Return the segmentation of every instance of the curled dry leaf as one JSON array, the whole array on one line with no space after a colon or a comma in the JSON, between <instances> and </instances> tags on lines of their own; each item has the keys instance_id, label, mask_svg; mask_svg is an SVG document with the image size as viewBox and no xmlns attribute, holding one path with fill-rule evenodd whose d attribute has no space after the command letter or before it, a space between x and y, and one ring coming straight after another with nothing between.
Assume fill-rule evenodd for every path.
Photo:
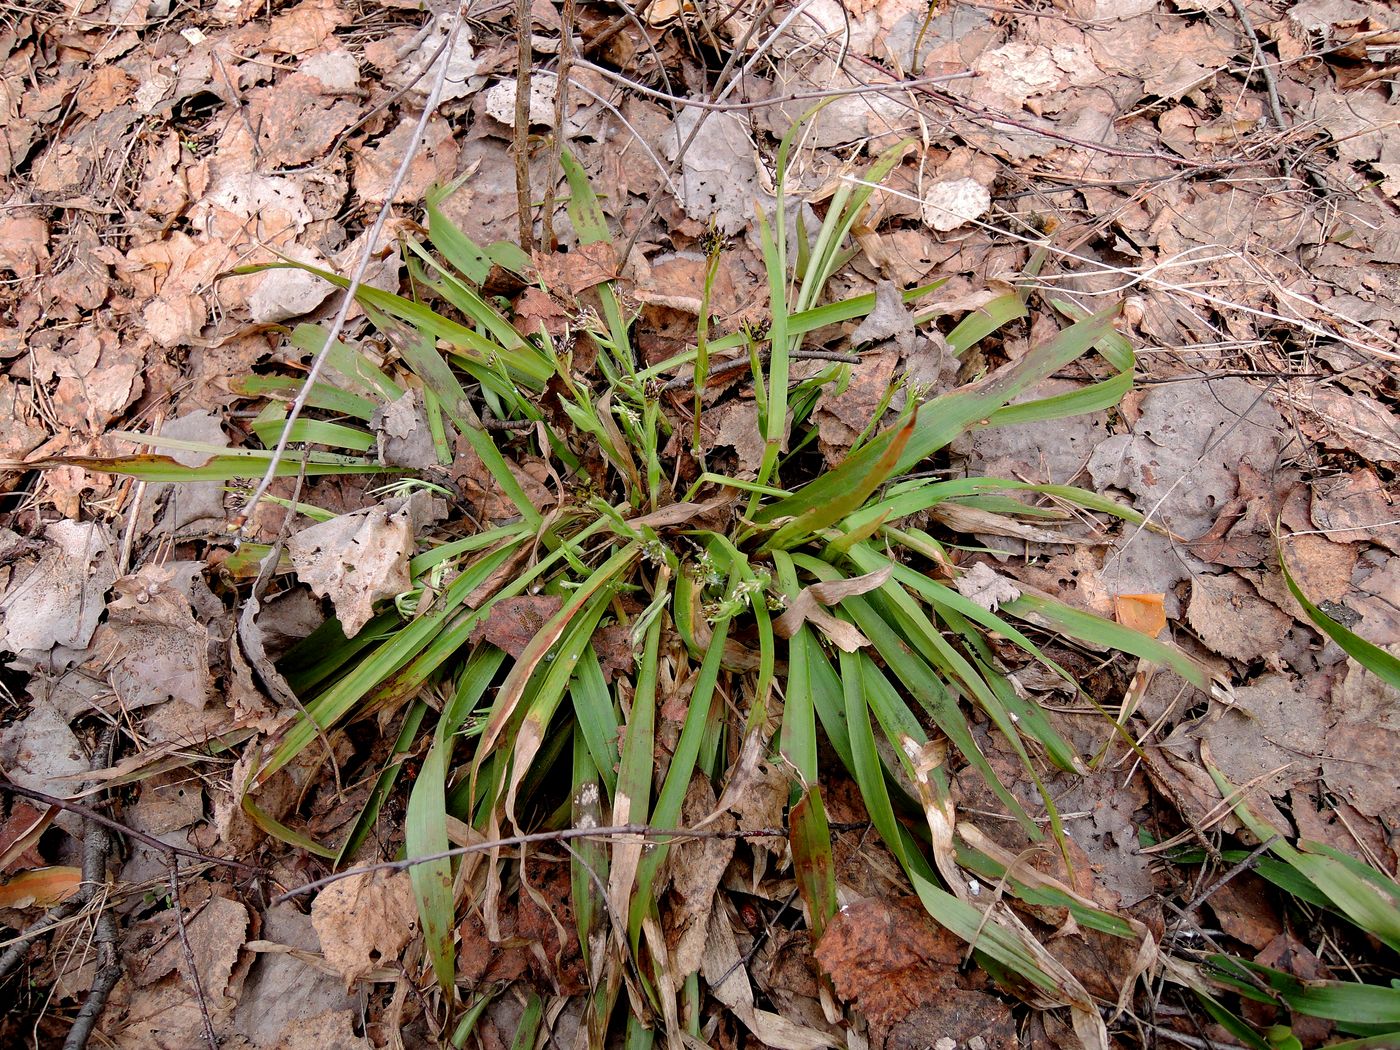
<instances>
[{"instance_id":1,"label":"curled dry leaf","mask_svg":"<svg viewBox=\"0 0 1400 1050\"><path fill-rule=\"evenodd\" d=\"M668 860L671 894L676 905L666 910L663 921L668 947L678 975L689 974L699 969L704 953L710 916L717 901L717 891L736 849L734 838L710 837L681 841L673 847ZM682 805L681 826L691 827L714 815L717 800L707 777L697 776L691 781ZM718 817L712 826L719 831L732 831L736 826L734 819L726 814Z\"/></svg>"},{"instance_id":2,"label":"curled dry leaf","mask_svg":"<svg viewBox=\"0 0 1400 1050\"><path fill-rule=\"evenodd\" d=\"M875 294L876 306L852 333L850 339L852 347L893 339L901 351L907 352L912 348L915 329L913 316L904 301L902 292L896 284L887 280L877 282Z\"/></svg>"},{"instance_id":3,"label":"curled dry leaf","mask_svg":"<svg viewBox=\"0 0 1400 1050\"><path fill-rule=\"evenodd\" d=\"M930 516L958 531L1016 538L1028 543L1055 544L1103 544L1108 541L1100 538L1066 536L1052 530L1034 527L1009 516L951 500L944 500L930 508Z\"/></svg>"},{"instance_id":4,"label":"curled dry leaf","mask_svg":"<svg viewBox=\"0 0 1400 1050\"><path fill-rule=\"evenodd\" d=\"M707 410L703 433L711 448L729 447L734 449L738 462L742 465L735 475L741 478L751 478L757 475L752 465L761 461L765 445L758 423L758 409L753 400L733 400L713 409Z\"/></svg>"},{"instance_id":5,"label":"curled dry leaf","mask_svg":"<svg viewBox=\"0 0 1400 1050\"><path fill-rule=\"evenodd\" d=\"M0 875L11 870L43 866L45 862L37 847L40 837L60 811L58 807L49 806L43 813L24 802L14 801L7 819L0 821Z\"/></svg>"},{"instance_id":6,"label":"curled dry leaf","mask_svg":"<svg viewBox=\"0 0 1400 1050\"><path fill-rule=\"evenodd\" d=\"M843 580L823 582L805 587L788 604L787 610L772 623L775 633L784 638L791 638L803 624L809 622L823 632L837 646L847 652L854 652L870 643L855 626L828 613L825 607L837 605L846 598L864 594L883 586L892 572L892 567L888 566L874 572Z\"/></svg>"}]
</instances>

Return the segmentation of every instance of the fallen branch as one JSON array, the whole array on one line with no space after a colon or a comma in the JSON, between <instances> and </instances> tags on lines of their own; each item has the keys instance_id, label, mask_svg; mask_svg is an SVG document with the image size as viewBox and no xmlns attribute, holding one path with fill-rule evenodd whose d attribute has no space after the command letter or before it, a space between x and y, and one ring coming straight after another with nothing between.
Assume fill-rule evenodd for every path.
<instances>
[{"instance_id":1,"label":"fallen branch","mask_svg":"<svg viewBox=\"0 0 1400 1050\"><path fill-rule=\"evenodd\" d=\"M97 950L97 965L88 995L63 1044L63 1050L83 1050L113 988L123 973L117 948L118 930L114 913L104 905L99 909L95 923L93 942ZM109 828L95 821L85 819L83 847L83 881L76 897L82 897L81 909L93 900L100 891L105 892L107 881L107 859L112 843ZM105 731L93 756L91 768L95 771L111 765L116 728L109 726Z\"/></svg>"},{"instance_id":2,"label":"fallen branch","mask_svg":"<svg viewBox=\"0 0 1400 1050\"><path fill-rule=\"evenodd\" d=\"M0 980L6 978L23 962L34 940L64 920L83 911L107 888L107 858L111 845L108 822L97 818L97 814L84 814L82 881L76 893L52 909L19 935L0 959ZM97 967L87 998L63 1044L63 1050L84 1050L94 1025L123 970L117 951L118 931L115 916L103 903L99 905L92 942L98 950ZM110 766L116 730L110 725L104 731L90 761L90 772ZM35 797L43 793L29 792L26 797ZM16 786L5 782L0 785L12 789Z\"/></svg>"}]
</instances>

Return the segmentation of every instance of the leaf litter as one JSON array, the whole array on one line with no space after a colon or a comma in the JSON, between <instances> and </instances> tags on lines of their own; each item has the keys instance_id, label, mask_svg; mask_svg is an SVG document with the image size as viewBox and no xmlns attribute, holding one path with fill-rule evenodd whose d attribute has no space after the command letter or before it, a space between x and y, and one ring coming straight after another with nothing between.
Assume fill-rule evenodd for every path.
<instances>
[{"instance_id":1,"label":"leaf litter","mask_svg":"<svg viewBox=\"0 0 1400 1050\"><path fill-rule=\"evenodd\" d=\"M1235 680L1235 703L1225 710L1160 669L1126 728L1146 742L1142 770L1122 787L1101 771L1060 795L1067 837L1097 900L1130 911L1173 889L1133 834L1170 809L1162 837L1218 814L1219 788L1197 775L1205 752L1280 825L1395 873L1394 694L1316 630L1278 572L1274 529L1306 594L1381 647L1399 641L1393 361L1397 350L1394 104L1384 91L1393 21L1379 5L1317 0L1280 12L1247 0L1248 32L1227 11L1085 0L1052 17L1026 18L961 6L938 12L899 2L816 6L773 44L775 78L745 77L745 100L974 70L942 87L839 97L815 125L803 188L840 178L851 143L915 131L923 136L896 174L912 200L884 202L852 262L854 290L875 292L877 309L832 345L870 345L839 395L827 388L815 406L823 454L835 465L874 422L891 383L933 360L933 376L986 367L942 352L949 325L919 321L891 294L932 277L1021 273L1030 242L1051 234L1040 287L1090 306L1121 289L1133 296L1118 328L1140 348L1147 392L1099 415L982 431L964 451L988 473L1110 492L1149 518L1148 528L1091 517L1078 532L976 530L993 552L953 582L983 610L1018 600L1022 583L1107 612L1136 596L1159 594L1168 625ZM363 25L333 0L280 8L218 2L170 34L159 13L118 1L67 22L41 8L5 20L0 175L9 209L0 228L0 403L7 529L0 547L0 638L15 696L0 752L6 777L61 797L87 768L95 719L138 719L177 770L140 783L123 814L133 826L217 853L264 853L292 883L311 873L243 810L227 808L229 766L179 750L252 729L225 695L234 679L223 482L119 487L72 468L36 475L15 466L27 457L127 453L120 427L213 446L182 461L250 445L229 381L283 363L272 324L324 310L325 290L292 275L219 279L235 265L280 257L339 261L388 187L437 68L447 66L443 109L395 199L406 224L429 185L480 165L452 209L485 244L513 233L515 200L508 146L482 88L514 63L512 29L489 18L452 30L451 16L392 10ZM815 947L780 925L755 938L741 919L748 898L782 899L784 861L702 839L684 848L709 859L674 879L673 948L738 1024L768 1045L838 1045L833 994L863 1012L876 1045L1013 1045L1016 1010L963 967L959 946L889 879L840 868L842 908ZM171 910L124 897L128 973L102 1023L116 1045L198 1045L203 1024L189 968L227 1045L388 1045L387 1010L426 1023L399 998L374 1003L366 1026L343 990L355 978L392 981L417 917L400 874L322 889L307 920L199 872L180 895L190 952L180 946ZM666 219L638 232L642 256L621 269L649 310L700 311L700 267L680 281L671 259L697 259L707 223L731 235L714 316L734 320L764 301L760 267L735 262L755 248L754 201L768 201L772 144L810 100L712 115L683 157L678 148L706 111L624 91L619 110L576 100L568 130L614 224L630 233L656 195ZM430 520L310 478L302 498L346 513L287 538L304 611L322 594L351 638L415 582L406 569ZM1325 968L1262 914L1274 903L1250 873L1219 887L1208 904L1223 931L1263 962L1311 978ZM707 72L685 42L699 17L677 4L668 21L653 13L645 41L614 36L628 77L668 73L699 95ZM548 937L559 880L541 879L515 930L553 953L476 938L481 952L522 954L502 979L560 989L563 944ZM430 408L409 393L372 422L382 463L425 470L436 463ZM751 393L708 391L703 430L743 477L761 458ZM494 605L483 637L518 653L551 610L542 594ZM334 794L300 769L267 814L334 821ZM860 652L869 641L810 587L805 621ZM514 514L469 457L457 457L468 500L496 521ZM1127 691L1123 675L1062 654L1084 691L1099 699ZM64 814L60 846L38 845L22 871L76 859L82 821ZM577 279L545 283L578 299L597 281L545 252L543 263ZM755 827L782 825L784 798L754 795ZM525 462L514 464L541 509L556 498ZM258 734L281 730L280 697L263 697ZM1105 376L1092 366L1040 392L1076 391ZM277 1014L284 984L308 989L305 1011ZM250 703L267 688L263 670L243 668L241 690ZM737 44L752 16L738 11L713 30ZM543 200L552 175L536 157L529 173ZM275 542L281 512L259 519L259 540ZM557 51L558 17L533 27ZM954 322L986 305L950 298ZM839 28L845 50L825 47L822 34ZM583 36L604 25L583 5ZM759 1001L761 957L774 990ZM565 332L574 303L545 328ZM801 955L797 978L774 961ZM666 709L684 716L683 683Z\"/></svg>"}]
</instances>

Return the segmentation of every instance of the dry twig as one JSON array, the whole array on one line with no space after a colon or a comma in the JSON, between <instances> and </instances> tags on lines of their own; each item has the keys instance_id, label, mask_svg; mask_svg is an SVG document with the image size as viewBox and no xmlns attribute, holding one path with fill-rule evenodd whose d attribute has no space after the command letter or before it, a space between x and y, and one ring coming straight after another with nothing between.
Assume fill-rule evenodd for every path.
<instances>
[{"instance_id":1,"label":"dry twig","mask_svg":"<svg viewBox=\"0 0 1400 1050\"><path fill-rule=\"evenodd\" d=\"M516 16L517 56L515 114L513 145L520 247L529 255L534 246L529 165L529 139L532 53L530 0L517 0Z\"/></svg>"},{"instance_id":2,"label":"dry twig","mask_svg":"<svg viewBox=\"0 0 1400 1050\"><path fill-rule=\"evenodd\" d=\"M189 972L191 982L200 1011L204 1036L209 1050L218 1050L218 1042L214 1032L195 957L189 938L179 895L178 860L172 855L169 859L169 880L176 923L187 968Z\"/></svg>"},{"instance_id":3,"label":"dry twig","mask_svg":"<svg viewBox=\"0 0 1400 1050\"><path fill-rule=\"evenodd\" d=\"M91 807L16 784L6 778L0 778L0 790L79 814L88 820L141 842L164 855L176 855L194 860L235 869L257 876L263 875L263 869L240 861L212 856L166 843L104 814Z\"/></svg>"},{"instance_id":4,"label":"dry twig","mask_svg":"<svg viewBox=\"0 0 1400 1050\"><path fill-rule=\"evenodd\" d=\"M295 423L304 409L323 368L328 353L343 329L359 289L363 285L374 250L423 139L428 123L440 100L450 63L445 56L434 78L431 90L404 155L385 193L385 199L364 241L364 249L347 286L341 296L340 303L321 350L317 352L300 391L291 405L264 475L244 506L231 523L231 528L240 534L276 476ZM445 43L445 55L450 56L465 15L469 0L459 0L454 20Z\"/></svg>"}]
</instances>

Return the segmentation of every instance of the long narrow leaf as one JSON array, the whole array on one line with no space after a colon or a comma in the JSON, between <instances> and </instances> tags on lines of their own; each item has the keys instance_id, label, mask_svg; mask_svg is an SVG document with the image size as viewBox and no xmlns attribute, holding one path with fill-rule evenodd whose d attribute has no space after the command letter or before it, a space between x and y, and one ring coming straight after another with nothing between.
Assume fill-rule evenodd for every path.
<instances>
[{"instance_id":1,"label":"long narrow leaf","mask_svg":"<svg viewBox=\"0 0 1400 1050\"><path fill-rule=\"evenodd\" d=\"M440 720L427 756L409 798L405 826L405 852L409 859L443 853L449 848L445 788L448 758L451 750L451 737L446 735L446 720ZM422 926L425 946L439 985L446 992L452 988L455 978L455 960L452 948L452 938L455 925L452 864L448 858L440 858L415 864L408 870Z\"/></svg>"},{"instance_id":2,"label":"long narrow leaf","mask_svg":"<svg viewBox=\"0 0 1400 1050\"><path fill-rule=\"evenodd\" d=\"M981 381L933 400L922 408L917 422L890 474L900 474L944 446L978 421L985 418L1065 365L1087 352L1108 328L1116 310L1107 310L1072 325L1016 361ZM809 508L828 505L848 491L852 477L866 476L882 458L896 436L888 430L848 457L839 468L809 483L787 500L781 500L763 509L756 518L761 522L797 514Z\"/></svg>"},{"instance_id":3,"label":"long narrow leaf","mask_svg":"<svg viewBox=\"0 0 1400 1050\"><path fill-rule=\"evenodd\" d=\"M1279 559L1281 573L1291 593L1315 625L1332 639L1350 656L1368 670L1396 689L1400 689L1400 658L1356 635L1343 625L1325 614L1306 597L1287 567L1286 560L1281 554Z\"/></svg>"},{"instance_id":4,"label":"long narrow leaf","mask_svg":"<svg viewBox=\"0 0 1400 1050\"><path fill-rule=\"evenodd\" d=\"M872 463L856 466L850 459L823 477L833 479L831 497L824 502L814 503L802 497L804 492L782 503L791 503L790 509L797 513L796 518L782 527L764 546L770 549L782 549L804 540L813 533L840 520L863 504L870 495L895 472L899 460L917 426L917 414L895 431L882 453Z\"/></svg>"},{"instance_id":5,"label":"long narrow leaf","mask_svg":"<svg viewBox=\"0 0 1400 1050\"><path fill-rule=\"evenodd\" d=\"M792 808L790 818L790 837L795 878L811 919L811 928L814 941L820 938L837 907L836 877L832 851L832 840L819 786L813 785Z\"/></svg>"}]
</instances>

